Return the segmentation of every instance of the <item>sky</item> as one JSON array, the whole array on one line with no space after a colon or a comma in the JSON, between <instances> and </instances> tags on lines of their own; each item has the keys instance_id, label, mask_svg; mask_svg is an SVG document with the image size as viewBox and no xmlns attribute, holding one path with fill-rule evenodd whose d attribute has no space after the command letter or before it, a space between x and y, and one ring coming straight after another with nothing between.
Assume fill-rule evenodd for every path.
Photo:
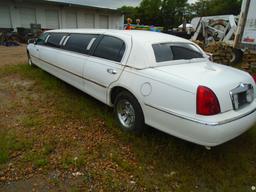
<instances>
[{"instance_id":1,"label":"sky","mask_svg":"<svg viewBox=\"0 0 256 192\"><path fill-rule=\"evenodd\" d=\"M103 0L105 1L101 0L48 0L51 1L55 1L68 3L75 4L79 4L93 6L99 7L110 8L115 9L124 6L122 5L131 6L138 6L139 4L142 0ZM192 3L196 1L197 0L188 0L189 3Z\"/></svg>"},{"instance_id":2,"label":"sky","mask_svg":"<svg viewBox=\"0 0 256 192\"><path fill-rule=\"evenodd\" d=\"M50 1L54 1L68 3L74 4L78 4L92 6L98 7L109 8L114 9L119 8L125 5L130 6L138 6L141 0L103 0L105 1L101 0L47 0Z\"/></svg>"},{"instance_id":3,"label":"sky","mask_svg":"<svg viewBox=\"0 0 256 192\"><path fill-rule=\"evenodd\" d=\"M197 1L195 0L188 0L189 3L193 3Z\"/></svg>"}]
</instances>

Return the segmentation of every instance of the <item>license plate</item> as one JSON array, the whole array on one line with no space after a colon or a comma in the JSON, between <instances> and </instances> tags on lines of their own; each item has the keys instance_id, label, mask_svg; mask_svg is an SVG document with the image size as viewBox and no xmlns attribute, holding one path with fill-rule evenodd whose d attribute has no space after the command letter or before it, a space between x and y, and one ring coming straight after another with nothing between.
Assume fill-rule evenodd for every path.
<instances>
[{"instance_id":1,"label":"license plate","mask_svg":"<svg viewBox=\"0 0 256 192\"><path fill-rule=\"evenodd\" d=\"M234 89L230 91L230 94L234 110L236 110L240 109L249 104L254 100L254 93L253 86L250 84L243 84L242 82L239 86Z\"/></svg>"}]
</instances>

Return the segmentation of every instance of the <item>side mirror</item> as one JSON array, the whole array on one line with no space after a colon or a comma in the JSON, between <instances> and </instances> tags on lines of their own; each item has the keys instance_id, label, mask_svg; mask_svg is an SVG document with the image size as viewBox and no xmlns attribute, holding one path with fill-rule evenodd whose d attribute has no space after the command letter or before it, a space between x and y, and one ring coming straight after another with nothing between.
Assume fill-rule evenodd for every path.
<instances>
[{"instance_id":1,"label":"side mirror","mask_svg":"<svg viewBox=\"0 0 256 192\"><path fill-rule=\"evenodd\" d=\"M33 39L29 39L27 43L30 44L35 44L36 43L36 39L34 37Z\"/></svg>"}]
</instances>

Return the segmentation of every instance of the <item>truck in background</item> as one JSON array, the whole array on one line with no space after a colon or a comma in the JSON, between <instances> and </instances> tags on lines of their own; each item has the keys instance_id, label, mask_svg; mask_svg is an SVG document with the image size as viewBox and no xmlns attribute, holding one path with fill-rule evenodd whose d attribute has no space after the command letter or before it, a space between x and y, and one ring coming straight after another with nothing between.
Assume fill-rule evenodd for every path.
<instances>
[{"instance_id":1,"label":"truck in background","mask_svg":"<svg viewBox=\"0 0 256 192\"><path fill-rule=\"evenodd\" d=\"M249 49L255 52L256 50L256 11L255 13L256 7L256 0L244 0L242 6L239 21L233 46L236 48L245 49Z\"/></svg>"}]
</instances>

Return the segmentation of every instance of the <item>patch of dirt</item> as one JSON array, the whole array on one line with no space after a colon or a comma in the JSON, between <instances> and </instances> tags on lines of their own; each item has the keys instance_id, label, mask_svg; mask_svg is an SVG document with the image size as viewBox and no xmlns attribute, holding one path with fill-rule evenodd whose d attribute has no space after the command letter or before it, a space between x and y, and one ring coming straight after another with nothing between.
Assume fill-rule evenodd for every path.
<instances>
[{"instance_id":1,"label":"patch of dirt","mask_svg":"<svg viewBox=\"0 0 256 192\"><path fill-rule=\"evenodd\" d=\"M18 106L24 105L26 106L29 102L26 98L33 97L37 97L36 93L31 92L31 90L33 87L34 83L32 80L22 79L19 75L15 74L5 77L3 77L0 82L0 117L1 123L4 124L4 123L10 127L17 123L16 121L20 115L21 114L23 113L23 107L19 108ZM12 109L12 108L16 106L15 110ZM30 91L31 94L29 94ZM12 110L10 110L11 107Z\"/></svg>"},{"instance_id":2,"label":"patch of dirt","mask_svg":"<svg viewBox=\"0 0 256 192\"><path fill-rule=\"evenodd\" d=\"M47 175L39 174L25 180L20 180L12 182L9 182L1 186L1 183L0 186L0 190L6 192L30 192L28 191L34 192L32 191L39 192L46 192L53 191L51 192L60 191L67 191L67 189L71 189L71 192L73 187L75 191L76 191L77 186L81 186L83 183L83 179L81 176L77 177L71 176L73 177L66 178L62 180L58 180L58 172L57 175L55 171L51 172Z\"/></svg>"},{"instance_id":3,"label":"patch of dirt","mask_svg":"<svg viewBox=\"0 0 256 192\"><path fill-rule=\"evenodd\" d=\"M0 46L0 56L1 60L0 63L0 67L2 66L11 65L22 64L27 63L26 46L25 44L22 44L19 46L8 47L4 46Z\"/></svg>"},{"instance_id":4,"label":"patch of dirt","mask_svg":"<svg viewBox=\"0 0 256 192\"><path fill-rule=\"evenodd\" d=\"M2 191L16 192L17 190L20 192L37 191L46 192L50 190L49 186L45 186L46 181L45 176L41 175L37 175L39 176L36 176L26 180L21 180L10 183L11 182L4 184L1 188Z\"/></svg>"},{"instance_id":5,"label":"patch of dirt","mask_svg":"<svg viewBox=\"0 0 256 192\"><path fill-rule=\"evenodd\" d=\"M60 191L90 189L89 191L100 191L103 185L118 185L120 180L126 184L130 185L131 175L122 169L136 166L136 161L129 145L124 145L119 143L117 138L109 131L104 120L96 116L89 119L80 119L58 109L56 105L57 98L46 94L39 85L37 81L25 78L17 73L6 75L0 78L0 129L1 133L14 133L15 145L10 151L8 161L4 164L0 165L0 191ZM118 181L112 183L114 179Z\"/></svg>"},{"instance_id":6,"label":"patch of dirt","mask_svg":"<svg viewBox=\"0 0 256 192\"><path fill-rule=\"evenodd\" d=\"M10 103L10 99L8 99L12 96L11 95L7 90L1 88L1 85L0 88L0 99L1 97L0 104L0 110L2 107L3 106Z\"/></svg>"}]
</instances>

